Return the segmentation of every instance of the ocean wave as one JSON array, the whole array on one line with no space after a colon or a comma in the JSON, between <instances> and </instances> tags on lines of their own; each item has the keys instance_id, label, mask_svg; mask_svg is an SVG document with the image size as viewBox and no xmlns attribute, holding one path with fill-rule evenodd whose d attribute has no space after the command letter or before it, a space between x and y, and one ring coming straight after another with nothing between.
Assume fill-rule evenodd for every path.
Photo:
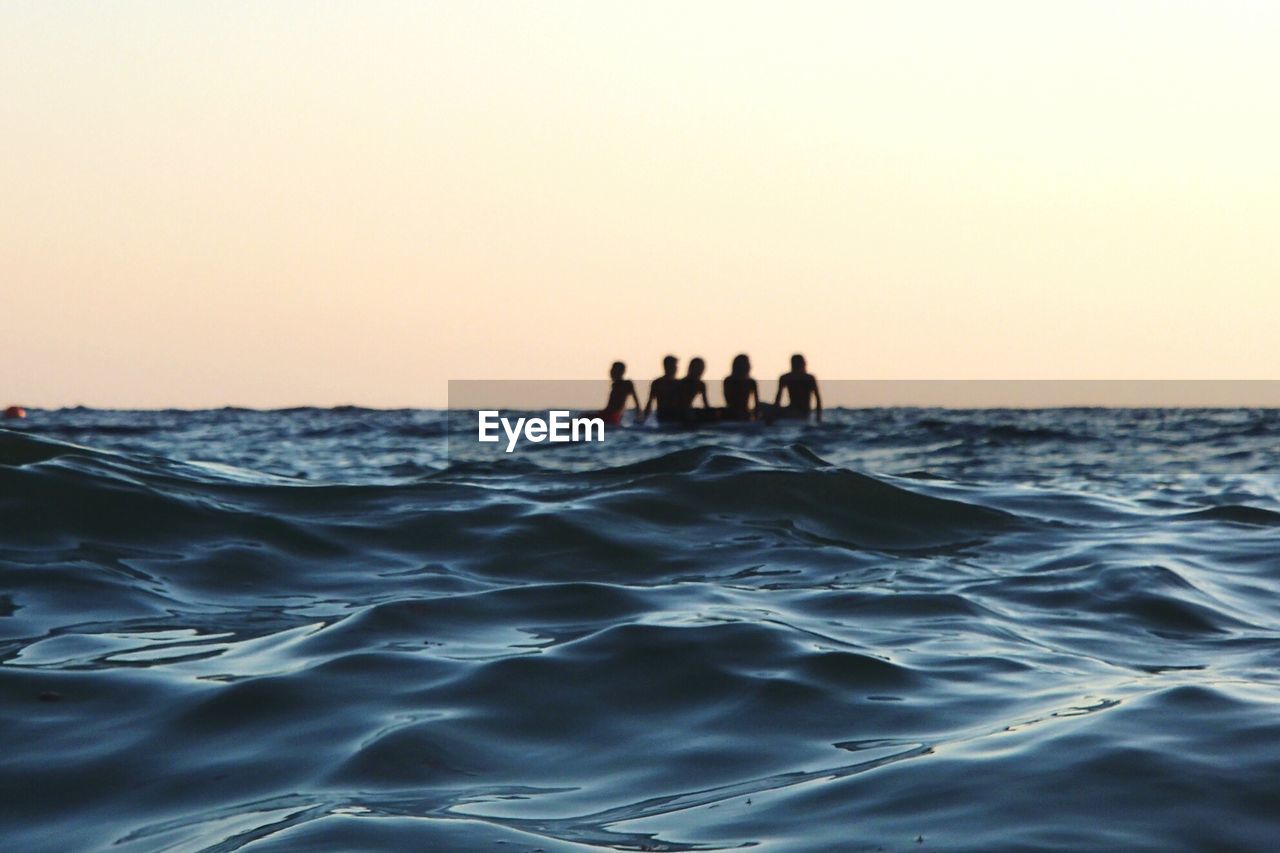
<instances>
[{"instance_id":1,"label":"ocean wave","mask_svg":"<svg viewBox=\"0 0 1280 853\"><path fill-rule=\"evenodd\" d=\"M1227 504L1182 514L1180 517L1186 519L1228 522L1238 524L1260 526L1280 526L1280 512L1259 507L1245 505Z\"/></svg>"},{"instance_id":2,"label":"ocean wave","mask_svg":"<svg viewBox=\"0 0 1280 853\"><path fill-rule=\"evenodd\" d=\"M57 429L0 430L0 682L10 814L0 828L13 849L495 849L769 849L1263 848L1277 831L1267 785L1280 771L1274 676L1280 605L1274 574L1275 450L1250 413L834 412L820 428L682 433L624 429L599 453L574 448L468 461L450 458L441 413L302 410L282 412L52 413Z\"/></svg>"}]
</instances>

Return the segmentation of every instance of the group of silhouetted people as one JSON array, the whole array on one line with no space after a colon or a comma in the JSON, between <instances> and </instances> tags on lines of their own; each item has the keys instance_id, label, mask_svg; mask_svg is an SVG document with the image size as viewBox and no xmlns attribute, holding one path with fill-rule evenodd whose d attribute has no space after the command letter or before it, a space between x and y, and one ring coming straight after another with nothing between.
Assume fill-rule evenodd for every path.
<instances>
[{"instance_id":1,"label":"group of silhouetted people","mask_svg":"<svg viewBox=\"0 0 1280 853\"><path fill-rule=\"evenodd\" d=\"M663 359L663 374L651 382L647 401L642 408L633 382L624 378L626 368L623 362L614 362L610 372L612 383L607 405L598 415L611 425L620 425L629 399L634 400L636 423L644 422L656 409L656 420L662 424L691 426L722 421L746 422L759 420L767 423L779 419L807 419L812 412L819 422L822 417L822 403L816 378L807 371L804 357L798 354L791 357L791 371L780 377L774 403L761 403L756 380L750 376L751 365L747 355L741 354L734 358L730 374L723 381L724 407L711 407L704 379L705 363L702 358L691 358L685 377L678 377L678 359L670 354ZM787 404L781 405L785 393Z\"/></svg>"}]
</instances>

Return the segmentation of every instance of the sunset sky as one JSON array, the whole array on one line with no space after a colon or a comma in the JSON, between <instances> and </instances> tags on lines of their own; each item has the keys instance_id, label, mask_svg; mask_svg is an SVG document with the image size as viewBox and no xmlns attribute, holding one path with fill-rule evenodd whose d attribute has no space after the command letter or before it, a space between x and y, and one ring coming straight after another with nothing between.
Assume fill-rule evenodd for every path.
<instances>
[{"instance_id":1,"label":"sunset sky","mask_svg":"<svg viewBox=\"0 0 1280 853\"><path fill-rule=\"evenodd\" d=\"M718 378L738 351L751 353L758 376L774 378L800 350L818 375L834 379L967 378L1277 378L1280 361L1280 3L1159 0L827 3L11 2L0 5L0 190L0 318L4 319L0 404L120 406L443 405L449 378L596 378L622 358L638 380L656 375L663 354L702 355Z\"/></svg>"}]
</instances>

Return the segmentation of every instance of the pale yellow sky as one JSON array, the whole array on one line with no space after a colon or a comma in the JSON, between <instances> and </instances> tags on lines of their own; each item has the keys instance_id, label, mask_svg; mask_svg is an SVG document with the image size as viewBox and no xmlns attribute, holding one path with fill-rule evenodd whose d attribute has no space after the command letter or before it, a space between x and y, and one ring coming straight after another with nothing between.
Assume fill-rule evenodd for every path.
<instances>
[{"instance_id":1,"label":"pale yellow sky","mask_svg":"<svg viewBox=\"0 0 1280 853\"><path fill-rule=\"evenodd\" d=\"M1280 3L1108 0L1104 2L538 3L60 3L38 0L0 5L0 190L0 315L4 320L0 404L150 406L334 404L444 405L448 378L596 378L618 357L647 380L665 353L705 356L717 378L737 351L751 352L759 377L774 378L798 349L821 378L1277 378L1280 302Z\"/></svg>"}]
</instances>

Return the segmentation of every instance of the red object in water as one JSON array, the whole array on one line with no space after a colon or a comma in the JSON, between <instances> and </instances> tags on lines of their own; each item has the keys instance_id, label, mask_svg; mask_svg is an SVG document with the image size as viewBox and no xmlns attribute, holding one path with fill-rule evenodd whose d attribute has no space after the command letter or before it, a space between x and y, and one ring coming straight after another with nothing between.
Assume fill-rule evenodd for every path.
<instances>
[{"instance_id":1,"label":"red object in water","mask_svg":"<svg viewBox=\"0 0 1280 853\"><path fill-rule=\"evenodd\" d=\"M26 412L24 408L20 406L14 405L6 408L4 412L4 418L18 419L26 417Z\"/></svg>"}]
</instances>

